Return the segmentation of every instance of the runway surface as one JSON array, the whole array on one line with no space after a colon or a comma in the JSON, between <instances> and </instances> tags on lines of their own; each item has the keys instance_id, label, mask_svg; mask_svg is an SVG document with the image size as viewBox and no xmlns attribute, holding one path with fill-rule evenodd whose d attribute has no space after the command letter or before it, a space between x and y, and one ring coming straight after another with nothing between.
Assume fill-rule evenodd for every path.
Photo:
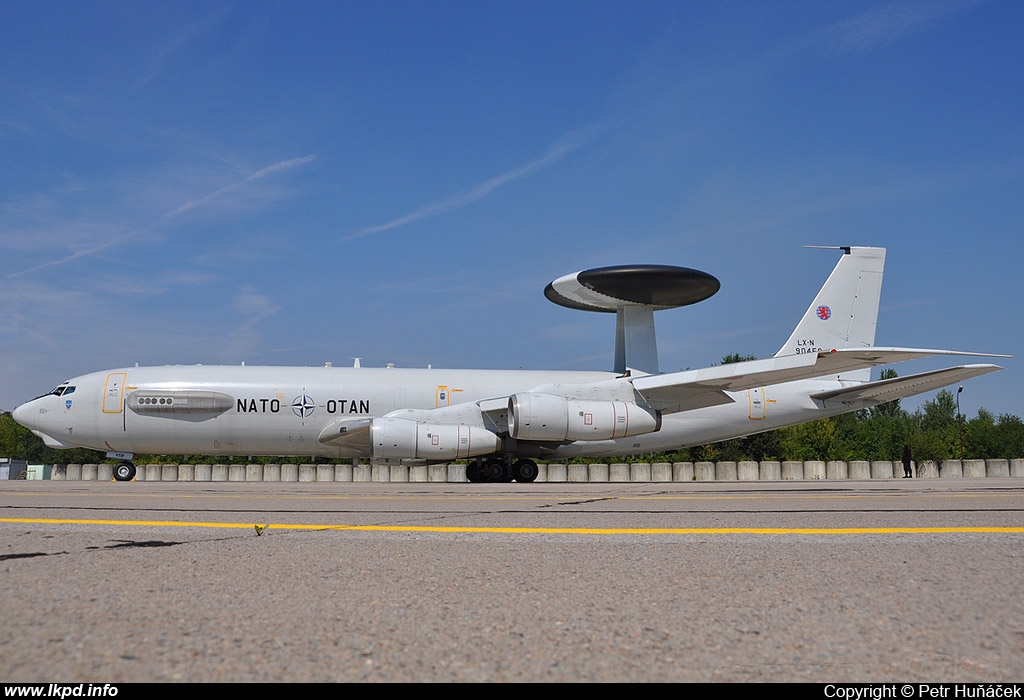
<instances>
[{"instance_id":1,"label":"runway surface","mask_svg":"<svg viewBox=\"0 0 1024 700\"><path fill-rule=\"evenodd\" d=\"M1024 488L1019 479L987 479L833 482L506 484L0 482L0 615L0 679L15 682L242 681L641 681L984 682L1024 680Z\"/></svg>"}]
</instances>

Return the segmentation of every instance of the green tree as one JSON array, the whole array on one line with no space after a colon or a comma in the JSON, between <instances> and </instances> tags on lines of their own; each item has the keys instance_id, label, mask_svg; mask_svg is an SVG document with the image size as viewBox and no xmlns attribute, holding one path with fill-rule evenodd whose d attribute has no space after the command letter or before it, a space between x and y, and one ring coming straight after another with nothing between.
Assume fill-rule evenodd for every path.
<instances>
[{"instance_id":1,"label":"green tree","mask_svg":"<svg viewBox=\"0 0 1024 700\"><path fill-rule=\"evenodd\" d=\"M722 358L721 364L729 364L755 360L758 359L756 355L751 354L743 355L736 353L731 353Z\"/></svg>"},{"instance_id":2,"label":"green tree","mask_svg":"<svg viewBox=\"0 0 1024 700\"><path fill-rule=\"evenodd\" d=\"M783 459L800 461L815 460L843 460L849 458L848 452L843 446L837 422L832 418L826 418L780 429L780 445Z\"/></svg>"}]
</instances>

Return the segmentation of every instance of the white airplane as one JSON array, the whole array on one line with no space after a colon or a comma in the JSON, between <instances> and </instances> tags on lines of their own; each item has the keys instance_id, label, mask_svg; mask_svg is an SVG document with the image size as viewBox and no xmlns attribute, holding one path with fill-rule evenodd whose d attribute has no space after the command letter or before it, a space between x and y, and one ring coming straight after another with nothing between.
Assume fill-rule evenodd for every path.
<instances>
[{"instance_id":1,"label":"white airplane","mask_svg":"<svg viewBox=\"0 0 1024 700\"><path fill-rule=\"evenodd\" d=\"M544 290L548 299L571 308L617 313L614 371L512 371L380 368L346 367L169 366L120 368L79 376L14 410L13 417L54 448L95 448L122 460L115 468L115 479L132 480L134 454L266 455L366 459L378 462L471 460L466 470L469 481L534 481L538 472L536 461L660 452L738 437L852 411L935 389L1002 369L994 364L964 365L871 382L871 367L935 355L1001 357L1008 355L922 349L873 347L886 249L845 246L839 262L780 351L773 358L659 374L653 311L696 303L718 292L719 280L698 270L660 265L618 266L584 271L556 279Z\"/></svg>"}]
</instances>

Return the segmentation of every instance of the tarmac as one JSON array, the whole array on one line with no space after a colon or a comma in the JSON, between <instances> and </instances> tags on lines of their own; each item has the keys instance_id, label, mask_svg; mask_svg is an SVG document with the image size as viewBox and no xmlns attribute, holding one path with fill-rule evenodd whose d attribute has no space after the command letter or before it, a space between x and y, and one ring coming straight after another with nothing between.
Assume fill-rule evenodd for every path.
<instances>
[{"instance_id":1,"label":"tarmac","mask_svg":"<svg viewBox=\"0 0 1024 700\"><path fill-rule=\"evenodd\" d=\"M1015 478L840 481L501 484L14 481L0 483L0 573L5 586L0 605L0 677L9 682L584 682L1008 682L1024 680L1024 554L1024 490Z\"/></svg>"}]
</instances>

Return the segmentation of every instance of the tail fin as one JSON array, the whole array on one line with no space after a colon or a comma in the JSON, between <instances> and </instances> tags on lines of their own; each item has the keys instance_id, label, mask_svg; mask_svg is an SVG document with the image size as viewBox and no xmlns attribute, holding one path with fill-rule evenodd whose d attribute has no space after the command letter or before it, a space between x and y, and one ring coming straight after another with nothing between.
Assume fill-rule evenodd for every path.
<instances>
[{"instance_id":1,"label":"tail fin","mask_svg":"<svg viewBox=\"0 0 1024 700\"><path fill-rule=\"evenodd\" d=\"M827 351L837 349L870 347L874 345L886 249L869 247L843 247L844 254L802 318L793 333L777 354L782 355ZM842 380L870 381L870 369L852 371L838 376Z\"/></svg>"}]
</instances>

